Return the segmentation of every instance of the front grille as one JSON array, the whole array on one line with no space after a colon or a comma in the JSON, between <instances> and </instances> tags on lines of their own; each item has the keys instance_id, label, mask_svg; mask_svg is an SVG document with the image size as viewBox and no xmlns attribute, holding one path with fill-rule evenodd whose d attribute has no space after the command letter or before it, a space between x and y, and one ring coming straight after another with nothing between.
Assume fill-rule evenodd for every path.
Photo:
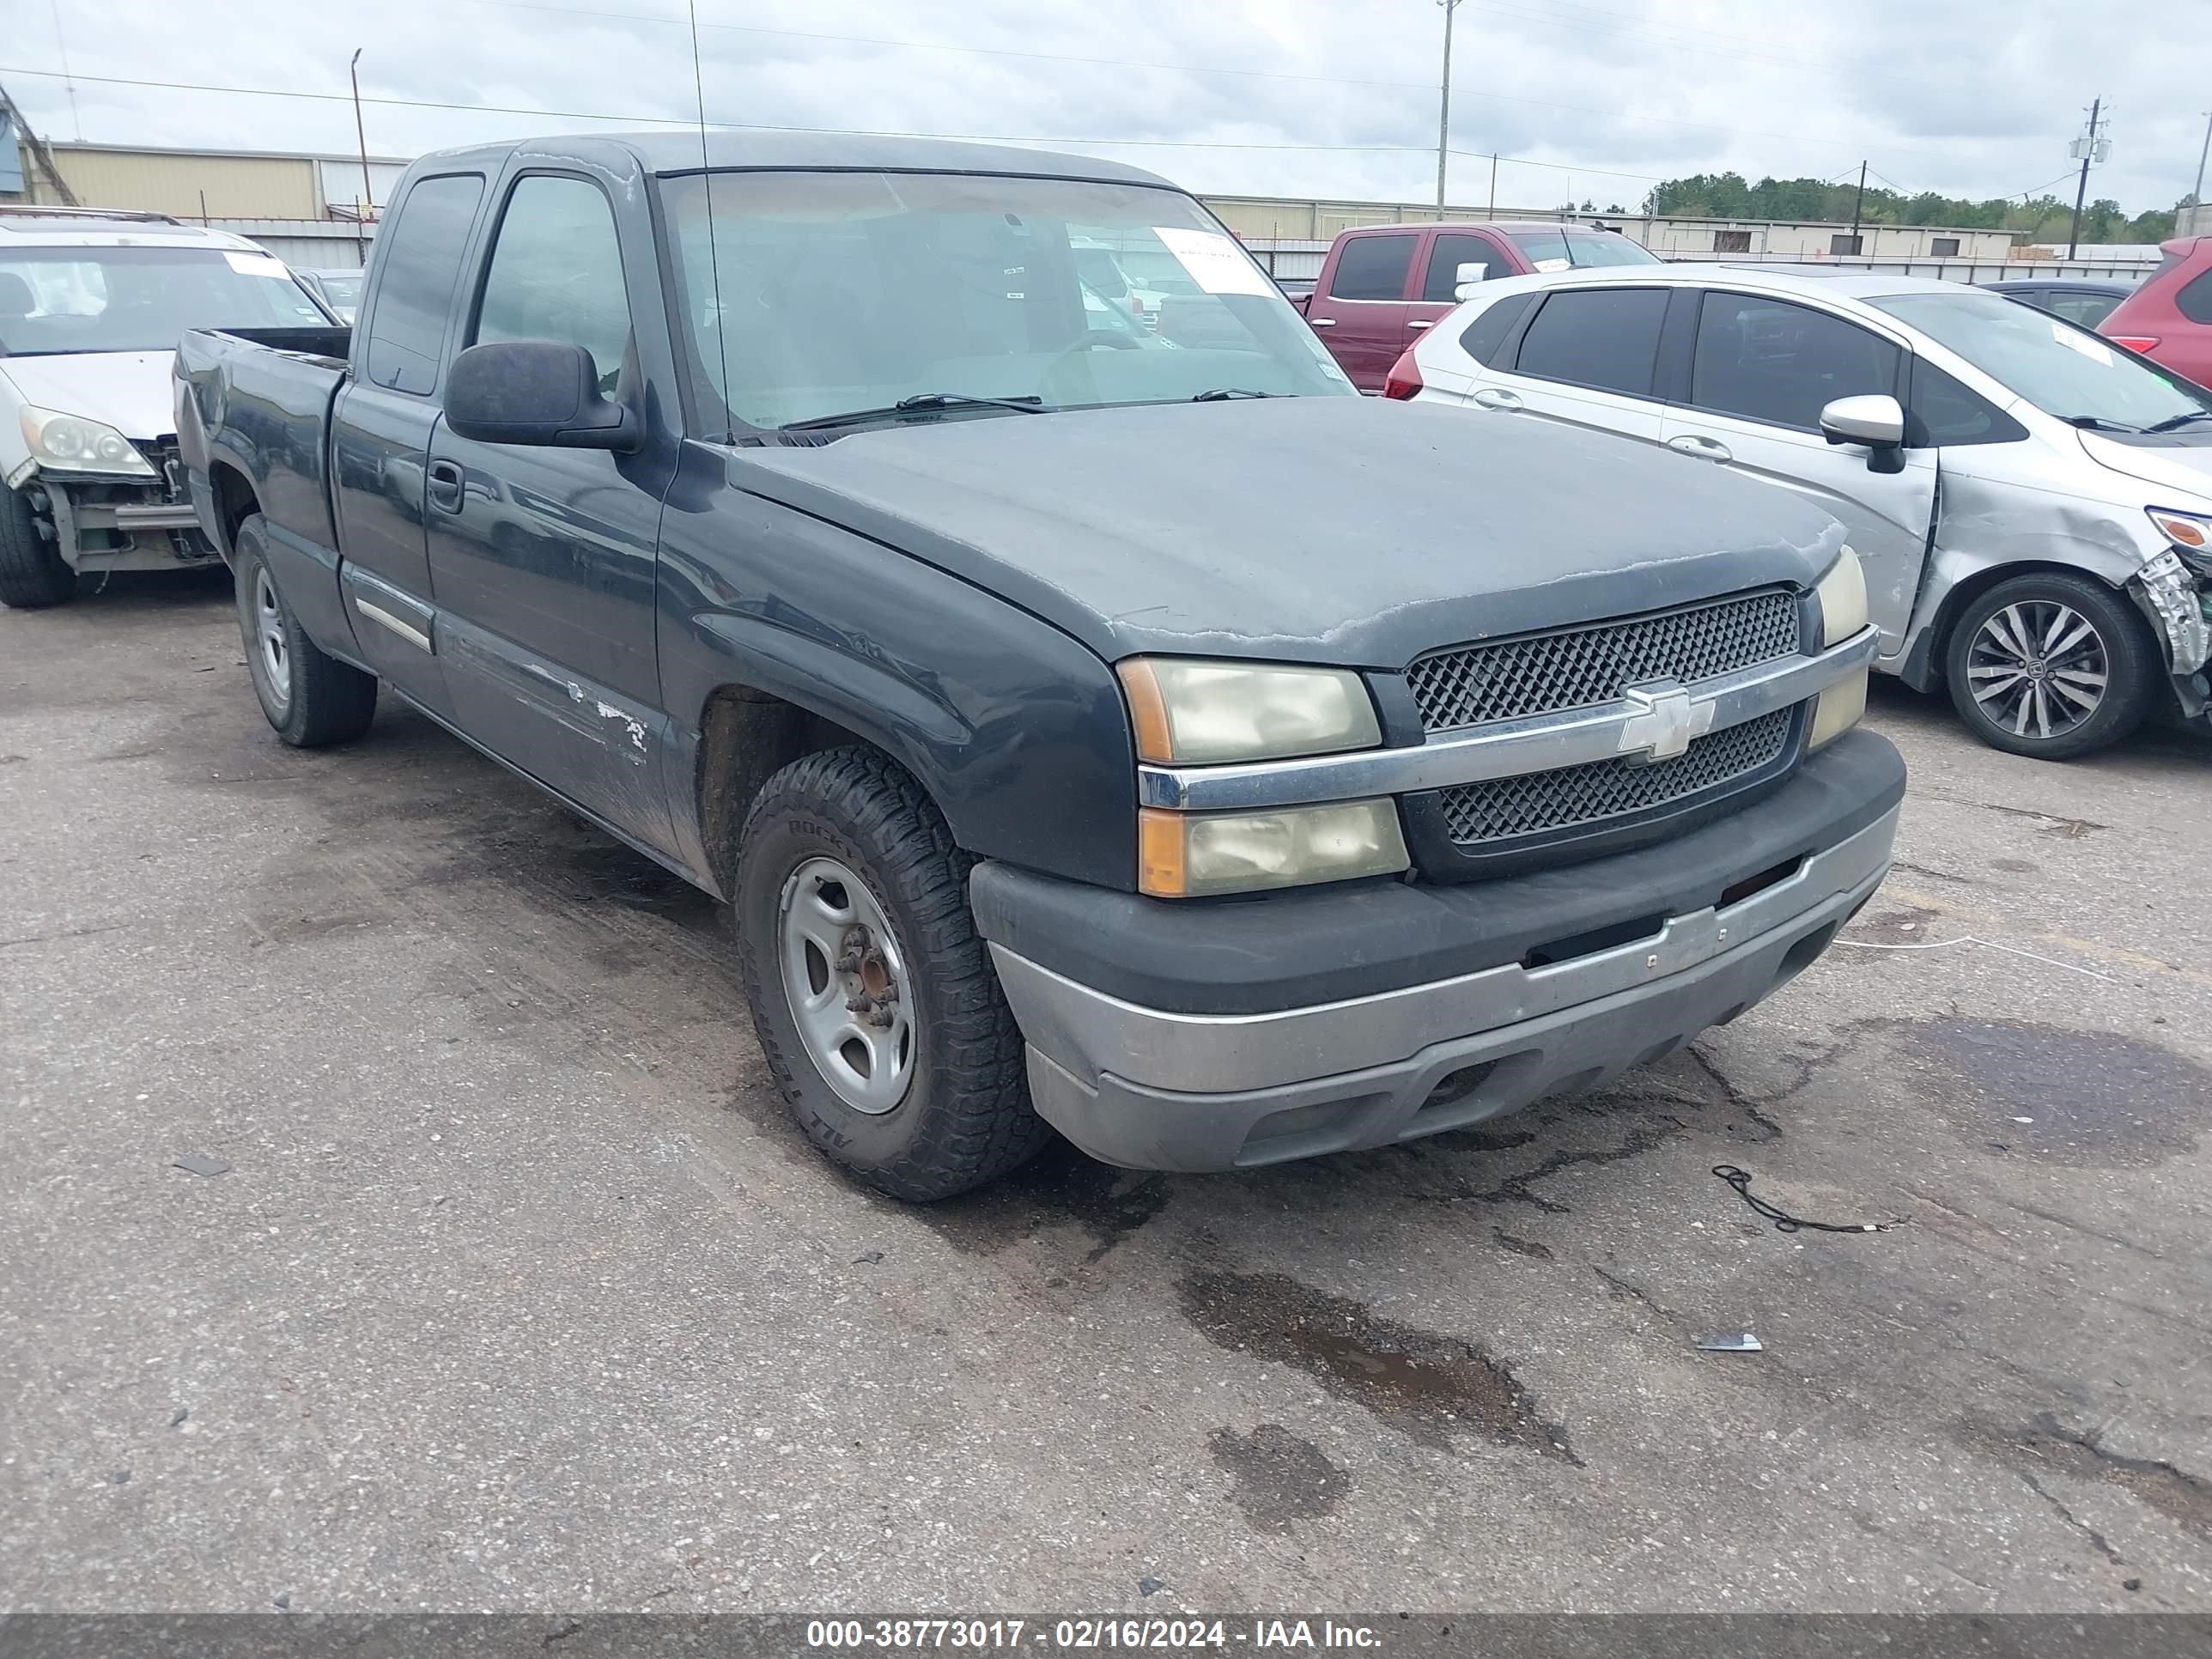
<instances>
[{"instance_id":1,"label":"front grille","mask_svg":"<svg viewBox=\"0 0 2212 1659\"><path fill-rule=\"evenodd\" d=\"M1788 743L1795 709L1785 708L1697 738L1677 757L1644 764L1614 759L1448 787L1440 793L1450 840L1462 848L1498 842L1549 831L1605 824L1607 820L1662 807L1752 775L1778 761Z\"/></svg>"},{"instance_id":2,"label":"front grille","mask_svg":"<svg viewBox=\"0 0 2212 1659\"><path fill-rule=\"evenodd\" d=\"M1407 672L1425 730L1443 732L1492 721L1582 708L1612 702L1628 686L1663 679L1689 682L1792 655L1801 649L1798 603L1786 592L1747 594L1662 613L1489 644L1456 647L1420 659Z\"/></svg>"}]
</instances>

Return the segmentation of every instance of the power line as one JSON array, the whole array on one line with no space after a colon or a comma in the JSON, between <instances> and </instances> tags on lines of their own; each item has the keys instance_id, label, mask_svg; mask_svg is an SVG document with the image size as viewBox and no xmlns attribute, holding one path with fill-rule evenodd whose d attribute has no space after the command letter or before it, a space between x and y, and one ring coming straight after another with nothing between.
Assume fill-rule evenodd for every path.
<instances>
[{"instance_id":1,"label":"power line","mask_svg":"<svg viewBox=\"0 0 2212 1659\"><path fill-rule=\"evenodd\" d=\"M934 137L975 142L1124 147L1349 153L1427 152L1426 144L1324 145L1226 141L1105 138L1060 136L943 133L777 124L709 121L706 125L717 129L921 138ZM695 118L620 114L365 95L361 102L381 106L534 116L651 125L697 125ZM124 77L76 75L76 82L148 88L346 103L351 101L345 94ZM59 80L60 72L0 65L0 73Z\"/></svg>"}]
</instances>

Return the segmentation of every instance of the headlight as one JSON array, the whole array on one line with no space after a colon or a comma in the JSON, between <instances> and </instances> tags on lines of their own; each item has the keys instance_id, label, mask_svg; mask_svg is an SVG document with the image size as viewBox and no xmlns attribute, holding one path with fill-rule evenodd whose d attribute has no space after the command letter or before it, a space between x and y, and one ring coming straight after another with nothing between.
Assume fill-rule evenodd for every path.
<instances>
[{"instance_id":1,"label":"headlight","mask_svg":"<svg viewBox=\"0 0 2212 1659\"><path fill-rule=\"evenodd\" d=\"M154 470L126 437L109 425L27 404L21 410L21 427L26 444L41 468L154 477Z\"/></svg>"},{"instance_id":2,"label":"headlight","mask_svg":"<svg viewBox=\"0 0 2212 1659\"><path fill-rule=\"evenodd\" d=\"M1377 746L1382 739L1372 702L1358 674L1342 669L1271 665L1169 658L1133 658L1117 669L1131 708L1139 754L1147 763L1188 764L1256 761Z\"/></svg>"},{"instance_id":3,"label":"headlight","mask_svg":"<svg viewBox=\"0 0 2212 1659\"><path fill-rule=\"evenodd\" d=\"M1845 546L1837 562L1814 590L1820 609L1823 647L1832 647L1863 629L1869 620L1863 568L1854 551ZM1808 751L1819 749L1854 726L1864 713L1869 670L1862 667L1847 678L1821 693L1816 702L1808 746Z\"/></svg>"},{"instance_id":4,"label":"headlight","mask_svg":"<svg viewBox=\"0 0 2212 1659\"><path fill-rule=\"evenodd\" d=\"M2145 511L2158 532L2167 538L2184 561L2200 572L2212 573L2212 517L2153 507Z\"/></svg>"},{"instance_id":5,"label":"headlight","mask_svg":"<svg viewBox=\"0 0 2212 1659\"><path fill-rule=\"evenodd\" d=\"M1146 807L1139 814L1139 888L1154 897L1187 897L1334 881L1403 871L1409 862L1393 800L1378 799L1252 812L1191 814Z\"/></svg>"}]
</instances>

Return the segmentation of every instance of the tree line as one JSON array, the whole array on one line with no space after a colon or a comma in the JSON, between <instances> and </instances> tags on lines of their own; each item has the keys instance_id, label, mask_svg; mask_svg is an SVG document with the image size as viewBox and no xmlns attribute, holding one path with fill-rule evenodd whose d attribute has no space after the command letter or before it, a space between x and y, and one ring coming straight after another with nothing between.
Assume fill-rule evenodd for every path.
<instances>
[{"instance_id":1,"label":"tree line","mask_svg":"<svg viewBox=\"0 0 2212 1659\"><path fill-rule=\"evenodd\" d=\"M1754 184L1733 172L1670 179L1656 186L1642 204L1642 211L1656 216L1849 223L1852 221L1858 185L1808 178L1782 179L1764 177ZM2072 200L2049 194L2032 198L1999 198L1976 200L1925 191L1912 195L1869 185L1856 216L1867 224L1925 225L2006 231L2016 244L2066 241L2072 213ZM2173 209L2128 216L2117 201L2101 198L2084 206L2079 239L2085 244L2155 243L2173 236L2178 210L2193 204L2195 198L2185 195Z\"/></svg>"}]
</instances>

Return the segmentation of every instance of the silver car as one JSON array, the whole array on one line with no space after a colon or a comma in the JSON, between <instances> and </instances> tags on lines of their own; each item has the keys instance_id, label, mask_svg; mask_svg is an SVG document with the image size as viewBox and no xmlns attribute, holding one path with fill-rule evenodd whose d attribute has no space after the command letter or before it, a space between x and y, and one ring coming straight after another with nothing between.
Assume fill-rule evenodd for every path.
<instances>
[{"instance_id":1,"label":"silver car","mask_svg":"<svg viewBox=\"0 0 2212 1659\"><path fill-rule=\"evenodd\" d=\"M1484 414L1599 428L1774 483L1815 500L1844 524L1864 568L1881 668L1923 690L1944 687L1974 734L2014 753L2061 760L2112 744L2165 704L2206 727L2212 584L2212 393L2067 320L1965 285L1867 271L1682 265L1589 270L1469 284L1463 304L1422 335L1393 374L1389 396L1462 404ZM1624 550L1634 548L1636 501L1584 503L1620 517Z\"/></svg>"}]
</instances>

